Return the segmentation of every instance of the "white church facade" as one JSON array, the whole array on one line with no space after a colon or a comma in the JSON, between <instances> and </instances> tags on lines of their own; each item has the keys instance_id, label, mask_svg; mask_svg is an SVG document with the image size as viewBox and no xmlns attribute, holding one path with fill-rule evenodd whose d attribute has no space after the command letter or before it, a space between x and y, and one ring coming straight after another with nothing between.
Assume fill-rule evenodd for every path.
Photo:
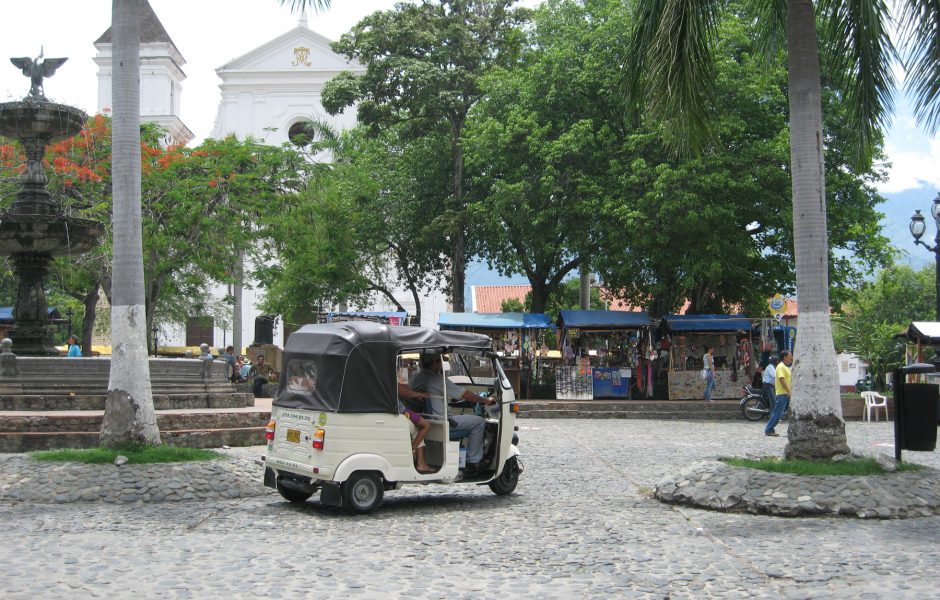
<instances>
[{"instance_id":1,"label":"white church facade","mask_svg":"<svg viewBox=\"0 0 940 600\"><path fill-rule=\"evenodd\" d=\"M331 51L329 39L310 29L303 16L296 27L216 69L220 82L221 99L210 137L218 139L233 135L240 139L250 137L270 145L282 145L310 121L320 121L339 131L356 126L356 115L353 109L332 117L322 108L321 95L325 83L343 71L362 72L365 68ZM146 1L147 21L142 22L141 49L141 119L158 123L168 131L167 143L188 143L193 136L179 118L184 60ZM161 325L160 346L188 346L198 336L215 348L231 344L243 348L256 341L256 320L272 323L271 340L275 345L284 346L284 326L279 318L267 319L258 308L264 292L248 279L245 286L216 286L212 294L221 302L226 298L234 298L232 323L218 324L195 333L193 324ZM99 111L109 107L111 94L110 30L95 42L99 54L94 58L99 67ZM426 293L422 301L422 325L435 328L439 313L449 310L443 292ZM349 307L350 310L394 311L396 307L383 296L367 307ZM410 316L417 312L411 294L401 290L392 290ZM244 273L252 273L252 265L244 265Z\"/></svg>"}]
</instances>

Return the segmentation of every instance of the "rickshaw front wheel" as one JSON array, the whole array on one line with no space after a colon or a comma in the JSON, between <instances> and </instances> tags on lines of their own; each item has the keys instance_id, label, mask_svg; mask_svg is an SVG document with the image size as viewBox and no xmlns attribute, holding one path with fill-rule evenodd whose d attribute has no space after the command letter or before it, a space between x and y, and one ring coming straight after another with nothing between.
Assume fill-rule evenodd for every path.
<instances>
[{"instance_id":1,"label":"rickshaw front wheel","mask_svg":"<svg viewBox=\"0 0 940 600\"><path fill-rule=\"evenodd\" d=\"M514 491L518 483L521 470L518 464L517 459L514 455L506 461L502 473L495 479L488 484L491 490L498 495L508 495Z\"/></svg>"},{"instance_id":2,"label":"rickshaw front wheel","mask_svg":"<svg viewBox=\"0 0 940 600\"><path fill-rule=\"evenodd\" d=\"M364 514L369 513L377 509L383 498L383 485L380 476L371 472L356 471L342 485L343 507L352 514Z\"/></svg>"},{"instance_id":3,"label":"rickshaw front wheel","mask_svg":"<svg viewBox=\"0 0 940 600\"><path fill-rule=\"evenodd\" d=\"M292 503L303 503L312 496L312 492L307 492L290 487L285 486L279 478L277 479L276 486L277 490L284 499Z\"/></svg>"}]
</instances>

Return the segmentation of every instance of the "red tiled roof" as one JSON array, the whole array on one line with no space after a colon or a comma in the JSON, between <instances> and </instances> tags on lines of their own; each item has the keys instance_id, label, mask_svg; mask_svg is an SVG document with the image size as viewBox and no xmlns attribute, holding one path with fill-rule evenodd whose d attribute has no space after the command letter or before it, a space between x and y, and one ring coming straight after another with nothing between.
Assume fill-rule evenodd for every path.
<instances>
[{"instance_id":1,"label":"red tiled roof","mask_svg":"<svg viewBox=\"0 0 940 600\"><path fill-rule=\"evenodd\" d=\"M515 298L524 304L526 295L531 291L531 285L480 285L472 286L473 294L473 302L472 306L473 312L482 313L499 313L503 302L508 299ZM607 296L610 310L637 312L643 309L631 306L619 299L610 297L606 290L601 290L602 298ZM798 317L798 308L796 299L785 299L784 317ZM687 300L677 314L685 314L689 306L689 302Z\"/></svg>"},{"instance_id":2,"label":"red tiled roof","mask_svg":"<svg viewBox=\"0 0 940 600\"><path fill-rule=\"evenodd\" d=\"M526 295L531 291L531 285L481 285L472 287L473 293L473 301L472 308L475 313L500 313L502 304L507 299L515 298L524 304ZM606 291L601 290L602 297L608 296L609 310L636 312L641 312L641 308L633 307L618 299L609 297Z\"/></svg>"},{"instance_id":3,"label":"red tiled roof","mask_svg":"<svg viewBox=\"0 0 940 600\"><path fill-rule=\"evenodd\" d=\"M502 312L501 308L503 301L514 298L518 299L520 303L524 304L526 295L531 291L531 285L487 285L485 286L472 286L472 311L478 313L497 313Z\"/></svg>"}]
</instances>

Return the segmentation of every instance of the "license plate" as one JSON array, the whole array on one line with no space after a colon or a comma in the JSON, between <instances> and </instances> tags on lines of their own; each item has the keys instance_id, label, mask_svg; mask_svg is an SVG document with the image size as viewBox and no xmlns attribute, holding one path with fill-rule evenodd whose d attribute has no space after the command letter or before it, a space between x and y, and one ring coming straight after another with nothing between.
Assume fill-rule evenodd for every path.
<instances>
[{"instance_id":1,"label":"license plate","mask_svg":"<svg viewBox=\"0 0 940 600\"><path fill-rule=\"evenodd\" d=\"M300 431L295 429L287 429L286 439L288 442L299 443L300 439Z\"/></svg>"}]
</instances>

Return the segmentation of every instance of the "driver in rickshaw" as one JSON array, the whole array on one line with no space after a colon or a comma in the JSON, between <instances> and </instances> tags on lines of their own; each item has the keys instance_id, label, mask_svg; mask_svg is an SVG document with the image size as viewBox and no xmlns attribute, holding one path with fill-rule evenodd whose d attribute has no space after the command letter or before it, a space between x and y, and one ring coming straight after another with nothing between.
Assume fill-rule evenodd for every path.
<instances>
[{"instance_id":1,"label":"driver in rickshaw","mask_svg":"<svg viewBox=\"0 0 940 600\"><path fill-rule=\"evenodd\" d=\"M427 393L430 397L430 412L441 419L448 418L445 404L447 399L462 400L485 405L493 404L495 400L477 395L451 382L442 376L443 368L442 356L437 353L426 353L421 355L421 370L413 375L409 384L412 390ZM480 470L480 463L483 457L483 446L485 425L482 417L474 415L451 415L449 419L452 431L468 432L467 439L467 456L464 477L472 476Z\"/></svg>"}]
</instances>

